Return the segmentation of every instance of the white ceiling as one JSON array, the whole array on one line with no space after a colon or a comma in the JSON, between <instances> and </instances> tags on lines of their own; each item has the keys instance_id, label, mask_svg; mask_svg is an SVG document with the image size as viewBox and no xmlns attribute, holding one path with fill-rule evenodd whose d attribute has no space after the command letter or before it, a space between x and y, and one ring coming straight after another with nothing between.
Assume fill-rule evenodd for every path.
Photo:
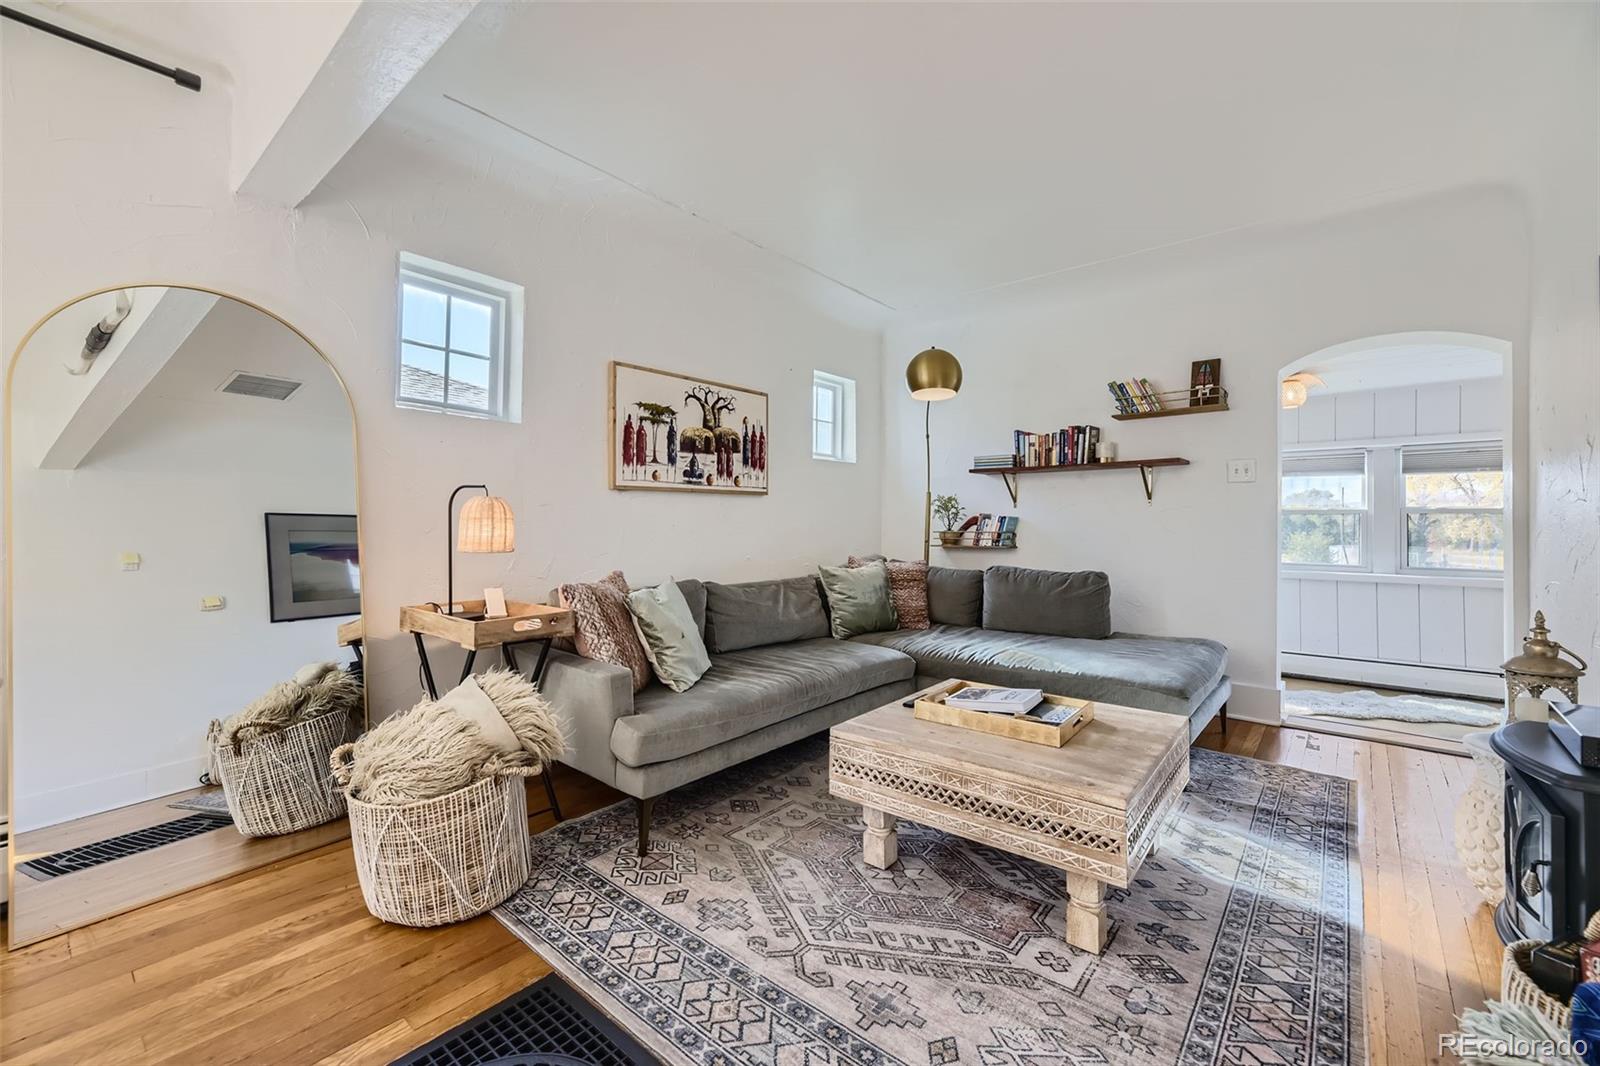
<instances>
[{"instance_id":1,"label":"white ceiling","mask_svg":"<svg viewBox=\"0 0 1600 1066\"><path fill-rule=\"evenodd\" d=\"M1521 122L1519 85L1554 25L1536 5L1331 5L510 4L485 2L396 101L389 117L447 124L471 141L526 151L532 138L893 308L904 309L1241 227L1307 219L1386 200L1503 176Z\"/></svg>"}]
</instances>

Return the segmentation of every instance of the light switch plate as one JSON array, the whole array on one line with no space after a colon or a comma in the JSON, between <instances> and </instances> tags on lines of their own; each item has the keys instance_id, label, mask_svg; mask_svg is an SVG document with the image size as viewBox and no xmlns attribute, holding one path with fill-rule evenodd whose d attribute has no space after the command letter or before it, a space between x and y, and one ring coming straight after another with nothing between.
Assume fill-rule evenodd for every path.
<instances>
[{"instance_id":1,"label":"light switch plate","mask_svg":"<svg viewBox=\"0 0 1600 1066\"><path fill-rule=\"evenodd\" d=\"M225 598L220 596L206 596L201 599L201 605L200 609L204 612L209 611L217 611L225 608Z\"/></svg>"},{"instance_id":2,"label":"light switch plate","mask_svg":"<svg viewBox=\"0 0 1600 1066\"><path fill-rule=\"evenodd\" d=\"M1228 459L1227 479L1228 483L1252 483L1256 481L1256 461L1252 459Z\"/></svg>"},{"instance_id":3,"label":"light switch plate","mask_svg":"<svg viewBox=\"0 0 1600 1066\"><path fill-rule=\"evenodd\" d=\"M119 561L121 570L130 572L139 570L142 562L141 557L137 552L122 552L119 557Z\"/></svg>"}]
</instances>

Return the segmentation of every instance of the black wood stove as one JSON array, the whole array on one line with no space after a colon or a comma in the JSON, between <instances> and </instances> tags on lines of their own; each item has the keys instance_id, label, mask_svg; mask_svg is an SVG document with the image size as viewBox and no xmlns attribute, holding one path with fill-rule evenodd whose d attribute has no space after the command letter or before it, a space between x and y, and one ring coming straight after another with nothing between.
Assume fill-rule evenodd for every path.
<instances>
[{"instance_id":1,"label":"black wood stove","mask_svg":"<svg viewBox=\"0 0 1600 1066\"><path fill-rule=\"evenodd\" d=\"M1491 738L1491 747L1506 762L1505 865L1506 897L1494 914L1496 929L1503 942L1526 939L1556 941L1579 937L1589 916L1600 909L1600 771L1581 768L1543 722L1521 721L1501 726Z\"/></svg>"}]
</instances>

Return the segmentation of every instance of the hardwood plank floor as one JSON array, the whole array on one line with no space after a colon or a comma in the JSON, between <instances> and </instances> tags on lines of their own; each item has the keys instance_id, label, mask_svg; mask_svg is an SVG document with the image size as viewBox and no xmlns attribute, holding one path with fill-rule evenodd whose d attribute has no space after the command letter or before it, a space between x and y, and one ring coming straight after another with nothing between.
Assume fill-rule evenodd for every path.
<instances>
[{"instance_id":1,"label":"hardwood plank floor","mask_svg":"<svg viewBox=\"0 0 1600 1066\"><path fill-rule=\"evenodd\" d=\"M8 1064L311 1063L340 1066L388 1063L549 972L548 966L488 916L439 930L412 930L380 923L365 911L346 842L323 847L0 957L0 1060ZM1224 737L1213 724L1197 745L1356 779L1366 930L1365 1002L1371 1066L1397 1066L1452 1061L1435 1053L1438 1034L1453 1029L1454 1015L1497 992L1500 949L1489 914L1453 856L1453 809L1468 784L1469 764L1456 757L1349 738L1235 721ZM554 776L564 811L579 815L621 798L605 785L561 768ZM547 814L531 822L536 831L551 823Z\"/></svg>"}]
</instances>

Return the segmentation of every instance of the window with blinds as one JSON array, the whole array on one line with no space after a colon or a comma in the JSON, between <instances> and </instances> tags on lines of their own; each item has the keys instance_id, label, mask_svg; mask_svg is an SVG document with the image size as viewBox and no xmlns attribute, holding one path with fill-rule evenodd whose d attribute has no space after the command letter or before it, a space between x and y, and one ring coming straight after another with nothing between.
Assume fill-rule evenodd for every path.
<instances>
[{"instance_id":1,"label":"window with blinds","mask_svg":"<svg viewBox=\"0 0 1600 1066\"><path fill-rule=\"evenodd\" d=\"M1367 566L1365 546L1370 530L1370 488L1365 450L1286 455L1283 460L1280 494L1280 562L1289 566L1359 568Z\"/></svg>"},{"instance_id":2,"label":"window with blinds","mask_svg":"<svg viewBox=\"0 0 1600 1066\"><path fill-rule=\"evenodd\" d=\"M1504 571L1505 488L1502 449L1498 443L1453 446L1421 446L1402 449L1400 463L1404 500L1405 565L1407 569L1489 572Z\"/></svg>"}]
</instances>

